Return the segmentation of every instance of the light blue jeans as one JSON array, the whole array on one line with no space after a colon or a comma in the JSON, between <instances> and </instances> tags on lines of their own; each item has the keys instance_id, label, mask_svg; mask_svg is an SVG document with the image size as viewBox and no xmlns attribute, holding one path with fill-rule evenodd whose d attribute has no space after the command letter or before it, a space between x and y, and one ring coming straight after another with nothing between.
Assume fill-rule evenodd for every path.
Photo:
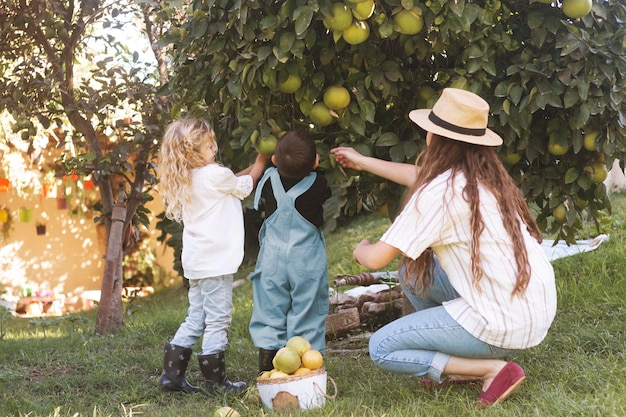
<instances>
[{"instance_id":1,"label":"light blue jeans","mask_svg":"<svg viewBox=\"0 0 626 417\"><path fill-rule=\"evenodd\" d=\"M190 348L203 336L202 345L202 355L214 354L225 350L227 343L227 333L230 326L233 308L232 299L232 289L233 275L224 275L222 276L189 280L190 287L188 291L189 308L185 320L178 329L171 343L178 346Z\"/></svg>"},{"instance_id":2,"label":"light blue jeans","mask_svg":"<svg viewBox=\"0 0 626 417\"><path fill-rule=\"evenodd\" d=\"M442 373L451 356L470 358L499 358L512 354L514 350L500 348L484 343L466 331L447 313L441 303L460 297L451 285L446 274L437 262L432 283L423 296L416 294L411 286L403 282L404 270L399 274L404 293L417 311L398 319L379 329L370 339L369 350L371 358L378 367L388 371L416 376L427 376L434 381L443 382Z\"/></svg>"}]
</instances>

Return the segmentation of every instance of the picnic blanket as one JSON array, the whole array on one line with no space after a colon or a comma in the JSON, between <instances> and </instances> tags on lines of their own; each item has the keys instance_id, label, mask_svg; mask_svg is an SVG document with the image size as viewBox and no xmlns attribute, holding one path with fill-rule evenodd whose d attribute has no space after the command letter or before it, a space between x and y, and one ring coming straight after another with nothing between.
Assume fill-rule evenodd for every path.
<instances>
[{"instance_id":1,"label":"picnic blanket","mask_svg":"<svg viewBox=\"0 0 626 417\"><path fill-rule=\"evenodd\" d=\"M559 241L556 245L554 240L544 240L541 245L549 259L551 261L561 258L579 254L597 249L602 244L609 241L609 236L606 234L601 234L592 239L584 240L579 240L574 244L569 245L564 241Z\"/></svg>"}]
</instances>

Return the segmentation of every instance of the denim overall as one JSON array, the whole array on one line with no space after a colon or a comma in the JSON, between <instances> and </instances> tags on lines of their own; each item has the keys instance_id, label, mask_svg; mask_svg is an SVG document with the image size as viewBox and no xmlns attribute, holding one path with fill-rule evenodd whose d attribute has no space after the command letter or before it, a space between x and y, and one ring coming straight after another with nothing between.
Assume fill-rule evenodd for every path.
<instances>
[{"instance_id":1,"label":"denim overall","mask_svg":"<svg viewBox=\"0 0 626 417\"><path fill-rule=\"evenodd\" d=\"M276 168L272 167L268 169L258 184L253 207L257 209L263 187L269 177L277 204L277 210L266 218L259 232L260 249L255 270L249 277L253 283L253 297L254 305L249 329L254 345L259 349L274 350L283 347L288 339L294 336L301 336L307 339L314 349L324 352L326 318L329 306L328 295L328 277L326 247L322 231L304 218L295 208L295 199L312 186L317 174L313 172L285 192Z\"/></svg>"}]
</instances>

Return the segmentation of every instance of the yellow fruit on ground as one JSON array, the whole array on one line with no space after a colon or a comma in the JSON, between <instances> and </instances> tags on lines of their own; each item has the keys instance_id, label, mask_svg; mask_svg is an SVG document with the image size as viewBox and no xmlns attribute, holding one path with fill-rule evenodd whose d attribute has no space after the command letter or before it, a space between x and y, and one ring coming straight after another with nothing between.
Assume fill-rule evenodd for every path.
<instances>
[{"instance_id":1,"label":"yellow fruit on ground","mask_svg":"<svg viewBox=\"0 0 626 417\"><path fill-rule=\"evenodd\" d=\"M326 106L330 109L335 110L341 110L347 107L350 103L350 95L347 89L341 86L330 86L325 92L323 96L323 101Z\"/></svg>"},{"instance_id":2,"label":"yellow fruit on ground","mask_svg":"<svg viewBox=\"0 0 626 417\"><path fill-rule=\"evenodd\" d=\"M293 336L286 342L285 346L292 348L297 351L300 357L307 351L311 349L311 345L309 341L305 338L301 336Z\"/></svg>"},{"instance_id":3,"label":"yellow fruit on ground","mask_svg":"<svg viewBox=\"0 0 626 417\"><path fill-rule=\"evenodd\" d=\"M317 350L311 349L303 354L301 359L303 367L313 370L320 368L323 364L323 357L321 353Z\"/></svg>"},{"instance_id":4,"label":"yellow fruit on ground","mask_svg":"<svg viewBox=\"0 0 626 417\"><path fill-rule=\"evenodd\" d=\"M397 25L398 29L401 34L411 35L416 34L422 30L423 26L423 20L421 16L413 10L408 10L404 9L396 14L393 19L395 24Z\"/></svg>"},{"instance_id":5,"label":"yellow fruit on ground","mask_svg":"<svg viewBox=\"0 0 626 417\"><path fill-rule=\"evenodd\" d=\"M217 409L214 413L213 417L239 417L240 413L236 410L230 407L226 406Z\"/></svg>"},{"instance_id":6,"label":"yellow fruit on ground","mask_svg":"<svg viewBox=\"0 0 626 417\"><path fill-rule=\"evenodd\" d=\"M287 374L291 374L301 366L301 361L300 356L296 350L290 347L284 347L277 352L273 361L274 365L278 370Z\"/></svg>"},{"instance_id":7,"label":"yellow fruit on ground","mask_svg":"<svg viewBox=\"0 0 626 417\"><path fill-rule=\"evenodd\" d=\"M302 83L301 78L297 75L293 74L289 74L289 75L284 82L278 84L279 91L290 94L295 92L301 87Z\"/></svg>"},{"instance_id":8,"label":"yellow fruit on ground","mask_svg":"<svg viewBox=\"0 0 626 417\"><path fill-rule=\"evenodd\" d=\"M365 0L356 4L356 6L352 9L352 13L355 18L362 21L370 18L373 13L375 8L375 4L374 0Z\"/></svg>"},{"instance_id":9,"label":"yellow fruit on ground","mask_svg":"<svg viewBox=\"0 0 626 417\"><path fill-rule=\"evenodd\" d=\"M369 37L370 33L370 29L369 25L365 22L361 21L356 21L346 29L343 31L342 36L346 43L352 45L356 45L365 42Z\"/></svg>"},{"instance_id":10,"label":"yellow fruit on ground","mask_svg":"<svg viewBox=\"0 0 626 417\"><path fill-rule=\"evenodd\" d=\"M329 108L321 101L313 104L312 108L309 114L309 116L313 122L315 124L321 127L327 126L333 123L335 120L331 113Z\"/></svg>"},{"instance_id":11,"label":"yellow fruit on ground","mask_svg":"<svg viewBox=\"0 0 626 417\"><path fill-rule=\"evenodd\" d=\"M588 14L592 8L592 0L562 0L562 10L565 15L573 19L581 18Z\"/></svg>"},{"instance_id":12,"label":"yellow fruit on ground","mask_svg":"<svg viewBox=\"0 0 626 417\"><path fill-rule=\"evenodd\" d=\"M326 16L323 20L323 24L329 29L340 32L344 30L352 24L353 20L353 15L351 9L344 3L337 2L332 4L331 9L332 16Z\"/></svg>"}]
</instances>

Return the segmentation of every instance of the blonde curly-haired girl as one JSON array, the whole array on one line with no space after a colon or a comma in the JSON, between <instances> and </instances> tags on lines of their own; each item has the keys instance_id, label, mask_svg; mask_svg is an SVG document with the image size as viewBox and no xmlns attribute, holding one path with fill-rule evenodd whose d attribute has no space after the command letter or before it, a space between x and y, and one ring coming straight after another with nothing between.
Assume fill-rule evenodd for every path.
<instances>
[{"instance_id":1,"label":"blonde curly-haired girl","mask_svg":"<svg viewBox=\"0 0 626 417\"><path fill-rule=\"evenodd\" d=\"M172 340L164 345L164 368L158 384L167 391L197 392L199 388L190 384L185 377L185 372L191 356L193 345L202 337L202 351L198 356L201 371L206 381L205 387L210 393L240 391L246 388L246 382L230 382L226 376L224 352L227 344L227 332L231 324L233 275L238 269L244 256L244 232L242 200L252 192L268 161L268 157L258 155L254 164L237 174L215 161L218 146L214 131L208 122L191 118L186 118L172 122L165 131L160 152L160 177L159 192L164 200L166 217L183 224L183 247L181 259L185 278L189 280L189 306L186 319L180 326Z\"/></svg>"}]
</instances>

